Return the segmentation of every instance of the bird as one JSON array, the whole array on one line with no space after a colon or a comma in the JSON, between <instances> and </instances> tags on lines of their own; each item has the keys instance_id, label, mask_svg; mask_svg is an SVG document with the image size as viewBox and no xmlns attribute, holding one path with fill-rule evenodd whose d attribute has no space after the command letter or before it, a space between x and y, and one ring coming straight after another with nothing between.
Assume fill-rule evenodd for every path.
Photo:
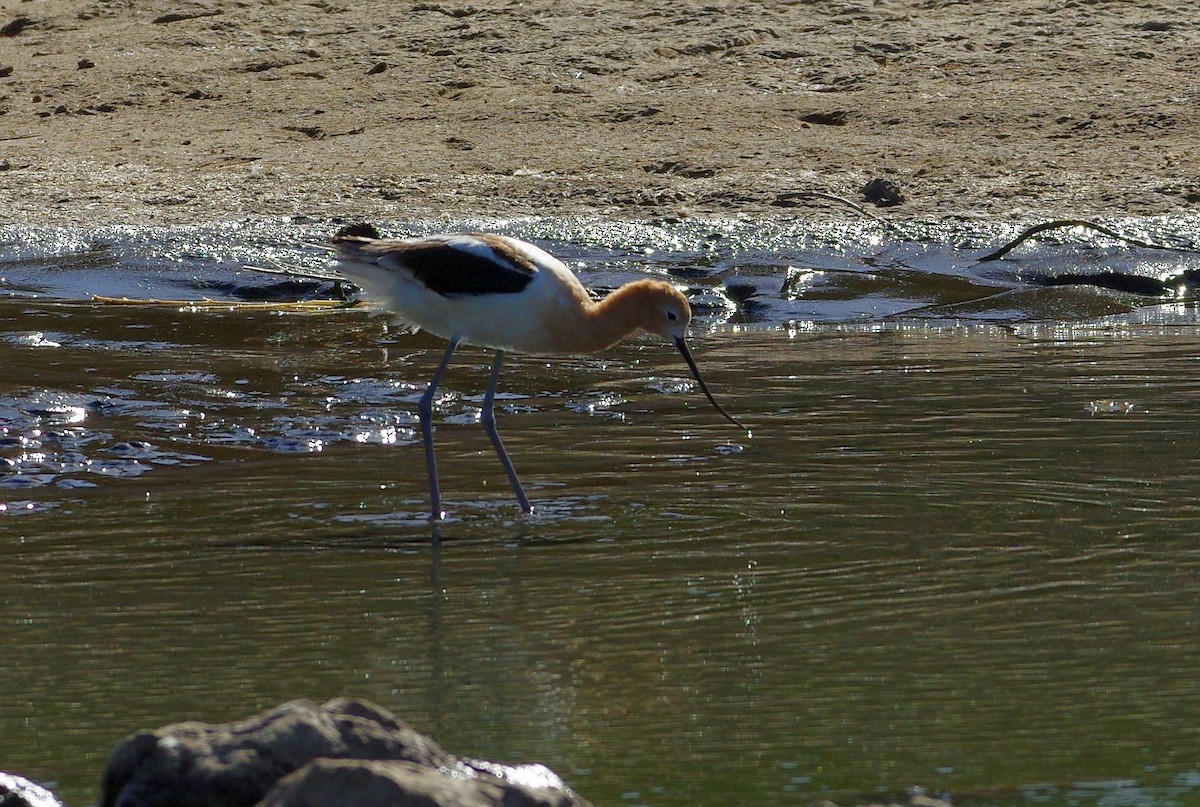
<instances>
[{"instance_id":1,"label":"bird","mask_svg":"<svg viewBox=\"0 0 1200 807\"><path fill-rule=\"evenodd\" d=\"M494 414L494 399L505 353L544 354L600 353L640 330L663 337L677 347L705 396L725 419L750 433L749 429L722 408L710 392L685 340L692 310L685 296L669 282L645 278L622 285L601 300L594 300L575 274L561 261L536 245L506 235L478 232L453 233L401 239L383 237L372 224L354 224L339 229L330 240L336 257L332 270L360 288L364 298L393 315L400 323L447 339L448 345L418 405L430 493L430 519L436 522L447 518L442 506L432 431L432 410L436 391L456 349L466 343L495 351L480 418L524 515L534 512L498 432Z\"/></svg>"}]
</instances>

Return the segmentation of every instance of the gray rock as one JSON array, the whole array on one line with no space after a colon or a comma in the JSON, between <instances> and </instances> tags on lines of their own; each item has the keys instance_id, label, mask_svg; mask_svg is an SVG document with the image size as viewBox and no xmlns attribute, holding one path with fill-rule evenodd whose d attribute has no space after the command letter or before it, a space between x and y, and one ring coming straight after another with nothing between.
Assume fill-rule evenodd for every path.
<instances>
[{"instance_id":1,"label":"gray rock","mask_svg":"<svg viewBox=\"0 0 1200 807\"><path fill-rule=\"evenodd\" d=\"M300 805L374 804L472 807L476 805L523 805L553 807L584 804L550 770L537 765L513 767L456 758L382 708L364 701L339 699L320 705L301 700L289 702L260 715L236 723L216 725L188 722L133 734L113 749L103 779L97 807L250 807L261 802L277 807Z\"/></svg>"},{"instance_id":2,"label":"gray rock","mask_svg":"<svg viewBox=\"0 0 1200 807\"><path fill-rule=\"evenodd\" d=\"M62 807L61 802L48 790L22 777L0 771L0 807Z\"/></svg>"},{"instance_id":3,"label":"gray rock","mask_svg":"<svg viewBox=\"0 0 1200 807\"><path fill-rule=\"evenodd\" d=\"M484 774L462 776L409 763L335 760L317 760L283 779L259 807L423 807L570 807L581 804L569 791L530 787Z\"/></svg>"}]
</instances>

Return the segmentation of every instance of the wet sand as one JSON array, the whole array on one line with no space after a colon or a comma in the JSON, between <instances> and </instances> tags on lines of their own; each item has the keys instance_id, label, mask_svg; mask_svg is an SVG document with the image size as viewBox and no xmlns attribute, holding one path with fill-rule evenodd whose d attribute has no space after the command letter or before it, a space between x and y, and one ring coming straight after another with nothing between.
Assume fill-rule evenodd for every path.
<instances>
[{"instance_id":1,"label":"wet sand","mask_svg":"<svg viewBox=\"0 0 1200 807\"><path fill-rule=\"evenodd\" d=\"M1052 0L976 3L930 0L668 3L518 1L436 2L128 2L124 0L0 0L0 224L180 223L293 215L379 219L502 217L539 214L623 217L855 215L797 195L808 190L833 193L861 202L865 183L885 177L901 188L903 203L877 211L896 218L1150 215L1200 209L1200 173L1194 144L1200 121L1194 77L1200 74L1200 33L1191 3Z\"/></svg>"}]
</instances>

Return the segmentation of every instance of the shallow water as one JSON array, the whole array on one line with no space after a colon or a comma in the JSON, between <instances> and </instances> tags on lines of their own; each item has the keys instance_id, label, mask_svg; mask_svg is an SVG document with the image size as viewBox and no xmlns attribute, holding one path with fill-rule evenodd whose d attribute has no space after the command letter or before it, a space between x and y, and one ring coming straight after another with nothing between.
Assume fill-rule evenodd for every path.
<instances>
[{"instance_id":1,"label":"shallow water","mask_svg":"<svg viewBox=\"0 0 1200 807\"><path fill-rule=\"evenodd\" d=\"M185 299L329 296L328 283L299 287L237 269L263 258L317 266L317 250L286 246L283 224L92 234L7 232L0 303L0 550L9 663L0 668L0 768L53 783L72 805L92 800L107 751L123 733L186 719L231 720L295 697L363 696L386 706L457 754L549 764L595 804L673 805L871 800L921 787L966 804L1173 804L1200 801L1200 652L1194 639L1200 617L1197 305L1188 301L1028 283L1025 274L1094 266L1163 274L1190 267L1189 258L1067 243L1030 247L1019 259L980 267L963 258L1005 239L999 232L893 240L868 229L794 237L727 223L721 239L693 224L605 230L577 223L521 222L502 225L586 264L585 278L600 289L645 272L667 272L689 287L701 315L692 346L718 399L755 430L748 440L710 410L670 348L640 339L598 357L508 361L499 425L538 512L522 519L475 417L490 356L465 348L445 379L437 438L448 522L432 545L414 405L443 347L435 338L400 333L356 309L310 314L92 305L90 293ZM1152 234L1188 223L1138 222Z\"/></svg>"}]
</instances>

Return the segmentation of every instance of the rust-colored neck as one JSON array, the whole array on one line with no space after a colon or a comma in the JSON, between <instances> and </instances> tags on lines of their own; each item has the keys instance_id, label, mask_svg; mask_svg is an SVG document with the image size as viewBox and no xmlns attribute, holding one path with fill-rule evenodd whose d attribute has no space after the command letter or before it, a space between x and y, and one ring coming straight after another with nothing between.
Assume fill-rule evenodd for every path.
<instances>
[{"instance_id":1,"label":"rust-colored neck","mask_svg":"<svg viewBox=\"0 0 1200 807\"><path fill-rule=\"evenodd\" d=\"M602 351L615 345L638 330L644 327L647 321L649 305L648 298L658 281L646 280L627 284L617 289L598 302L590 301L579 310L579 320L561 336L569 352L593 353Z\"/></svg>"}]
</instances>

